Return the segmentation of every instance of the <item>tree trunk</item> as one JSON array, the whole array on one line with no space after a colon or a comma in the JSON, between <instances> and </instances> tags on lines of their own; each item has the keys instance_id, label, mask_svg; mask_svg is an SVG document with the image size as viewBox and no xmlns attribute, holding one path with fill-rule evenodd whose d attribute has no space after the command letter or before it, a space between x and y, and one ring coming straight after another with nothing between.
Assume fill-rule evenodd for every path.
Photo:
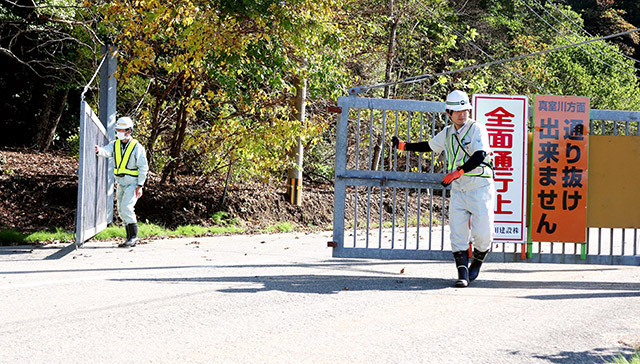
<instances>
[{"instance_id":1,"label":"tree trunk","mask_svg":"<svg viewBox=\"0 0 640 364\"><path fill-rule=\"evenodd\" d=\"M190 99L190 96L193 90L184 88L184 81L183 84L183 93L184 95L180 104L180 109L178 113L178 118L171 145L170 154L170 162L164 168L160 183L165 184L168 177L171 182L175 182L175 174L181 163L181 155L182 147L186 133L186 129L188 125L189 116L187 112L187 104Z\"/></svg>"},{"instance_id":2,"label":"tree trunk","mask_svg":"<svg viewBox=\"0 0 640 364\"><path fill-rule=\"evenodd\" d=\"M69 91L70 89L66 88L55 93L57 97L47 98L52 100L47 102L47 120L40 120L44 122L41 126L39 133L38 150L42 152L48 151L54 138L57 127L65 107ZM54 114L50 113L54 99L56 99L58 107Z\"/></svg>"},{"instance_id":3,"label":"tree trunk","mask_svg":"<svg viewBox=\"0 0 640 364\"><path fill-rule=\"evenodd\" d=\"M55 92L50 85L45 84L44 87L48 90L44 96L43 107L37 123L37 130L36 135L33 146L42 152L42 146L44 138L45 139L48 132L48 125L54 101L55 96Z\"/></svg>"},{"instance_id":4,"label":"tree trunk","mask_svg":"<svg viewBox=\"0 0 640 364\"><path fill-rule=\"evenodd\" d=\"M393 65L396 43L397 28L399 24L399 18L394 18L394 0L389 0L389 12L390 22L389 41L387 53L385 73L385 83L391 82L391 76ZM377 134L375 137L375 143L373 153L371 169L373 170L377 170L379 166L381 157L383 150L384 141L381 135ZM390 86L385 86L384 91L384 98L390 98Z\"/></svg>"},{"instance_id":5,"label":"tree trunk","mask_svg":"<svg viewBox=\"0 0 640 364\"><path fill-rule=\"evenodd\" d=\"M389 34L389 39L386 62L385 75L385 83L390 82L393 65L395 49L396 45L396 40L397 28L399 24L399 18L394 17L394 0L389 0L389 27L390 25ZM390 86L385 86L384 93L384 98L389 98L390 94Z\"/></svg>"}]
</instances>

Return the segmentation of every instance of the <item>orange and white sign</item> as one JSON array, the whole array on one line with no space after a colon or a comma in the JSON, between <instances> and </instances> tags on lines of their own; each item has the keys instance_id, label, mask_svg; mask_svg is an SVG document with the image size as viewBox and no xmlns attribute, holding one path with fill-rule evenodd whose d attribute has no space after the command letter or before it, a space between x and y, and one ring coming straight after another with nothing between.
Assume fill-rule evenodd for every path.
<instances>
[{"instance_id":1,"label":"orange and white sign","mask_svg":"<svg viewBox=\"0 0 640 364\"><path fill-rule=\"evenodd\" d=\"M536 95L534 99L534 128L532 158L533 162L532 184L531 233L533 241L558 242L586 242L587 189L589 118L590 109L589 98L585 97L551 96Z\"/></svg>"},{"instance_id":2,"label":"orange and white sign","mask_svg":"<svg viewBox=\"0 0 640 364\"><path fill-rule=\"evenodd\" d=\"M475 120L482 123L486 126L489 137L489 142L493 155L495 178L496 193L494 233L494 241L526 243L526 180L528 101L527 96L495 95L473 95L473 115Z\"/></svg>"}]
</instances>

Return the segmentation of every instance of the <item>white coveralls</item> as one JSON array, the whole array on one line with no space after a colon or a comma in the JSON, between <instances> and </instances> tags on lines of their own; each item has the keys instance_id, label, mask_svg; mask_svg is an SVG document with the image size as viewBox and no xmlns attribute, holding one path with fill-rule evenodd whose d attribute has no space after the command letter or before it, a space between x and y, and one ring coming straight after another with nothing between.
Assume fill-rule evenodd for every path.
<instances>
[{"instance_id":1,"label":"white coveralls","mask_svg":"<svg viewBox=\"0 0 640 364\"><path fill-rule=\"evenodd\" d=\"M481 165L452 182L449 212L450 232L450 238L453 252L467 250L470 235L475 249L484 252L490 248L494 232L494 210L495 190L492 169L482 163ZM457 132L453 125L449 125L428 142L430 147L437 154L445 152L447 167L446 173L452 172L462 165L477 151L485 151L487 155L485 162L490 160L490 148L488 134L484 125L469 119ZM458 144L458 139L462 145Z\"/></svg>"},{"instance_id":2,"label":"white coveralls","mask_svg":"<svg viewBox=\"0 0 640 364\"><path fill-rule=\"evenodd\" d=\"M137 223L134 207L137 201L135 191L137 186L143 186L146 180L148 169L148 163L146 157L146 152L141 143L137 142L129 158L126 168L132 170L138 170L138 176L124 175L116 175L115 179L117 184L116 198L117 200L117 210L125 226L129 224ZM97 156L105 158L115 158L114 150L116 142L115 140L102 147L98 147ZM122 141L120 154L123 156L128 144ZM130 143L135 139L130 139Z\"/></svg>"}]
</instances>

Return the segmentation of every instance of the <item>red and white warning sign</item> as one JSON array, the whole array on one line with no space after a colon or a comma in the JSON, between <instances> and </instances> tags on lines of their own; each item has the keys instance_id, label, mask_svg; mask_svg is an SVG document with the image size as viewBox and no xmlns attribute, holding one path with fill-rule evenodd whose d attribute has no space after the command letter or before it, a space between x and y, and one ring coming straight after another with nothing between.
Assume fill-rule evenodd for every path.
<instances>
[{"instance_id":1,"label":"red and white warning sign","mask_svg":"<svg viewBox=\"0 0 640 364\"><path fill-rule=\"evenodd\" d=\"M496 195L495 214L495 228L494 241L526 243L526 220L527 142L528 98L524 96L498 95L481 95L473 95L472 99L473 109L473 118L486 126L489 136L490 147L492 148L495 176Z\"/></svg>"}]
</instances>

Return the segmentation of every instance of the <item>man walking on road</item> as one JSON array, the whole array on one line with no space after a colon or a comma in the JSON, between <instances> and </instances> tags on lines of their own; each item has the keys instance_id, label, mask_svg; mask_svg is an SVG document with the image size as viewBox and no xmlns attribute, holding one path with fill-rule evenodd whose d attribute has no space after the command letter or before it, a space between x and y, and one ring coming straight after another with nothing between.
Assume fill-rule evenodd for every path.
<instances>
[{"instance_id":1,"label":"man walking on road","mask_svg":"<svg viewBox=\"0 0 640 364\"><path fill-rule=\"evenodd\" d=\"M454 258L458 272L458 279L454 285L458 287L464 287L477 278L482 264L490 249L494 230L494 208L495 192L488 134L485 126L469 118L471 107L468 96L464 91L456 90L448 95L446 101L446 112L452 122L429 141L414 143L404 143L395 136L391 140L397 149L407 151L445 153L447 174L442 181L443 186L452 185L449 210L450 236ZM470 267L467 250L470 235L474 247L472 263Z\"/></svg>"},{"instance_id":2,"label":"man walking on road","mask_svg":"<svg viewBox=\"0 0 640 364\"><path fill-rule=\"evenodd\" d=\"M134 208L137 201L143 194L143 188L149 168L144 147L136 140L132 138L131 134L133 126L133 122L131 118L127 117L120 117L116 123L117 140L111 142L103 147L95 146L95 151L97 156L105 158L115 158L115 163L114 172L115 172L117 187L117 209L125 227L127 236L127 240L118 247L131 247L135 246L137 242L138 226Z\"/></svg>"}]
</instances>

